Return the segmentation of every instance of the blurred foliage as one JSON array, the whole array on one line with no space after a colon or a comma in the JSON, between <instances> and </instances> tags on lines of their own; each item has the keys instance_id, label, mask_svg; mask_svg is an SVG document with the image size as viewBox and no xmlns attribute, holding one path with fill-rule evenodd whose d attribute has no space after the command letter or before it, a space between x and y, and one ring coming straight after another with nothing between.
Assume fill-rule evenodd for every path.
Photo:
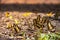
<instances>
[{"instance_id":1,"label":"blurred foliage","mask_svg":"<svg viewBox=\"0 0 60 40\"><path fill-rule=\"evenodd\" d=\"M37 34L36 32L37 36L36 35L35 40L60 40L60 33L59 32L51 33L52 32L48 33L41 33L40 30L37 30Z\"/></svg>"},{"instance_id":2,"label":"blurred foliage","mask_svg":"<svg viewBox=\"0 0 60 40\"><path fill-rule=\"evenodd\" d=\"M39 37L38 35L38 40L60 40L60 35L56 34L57 33L52 33L48 34L40 33Z\"/></svg>"}]
</instances>

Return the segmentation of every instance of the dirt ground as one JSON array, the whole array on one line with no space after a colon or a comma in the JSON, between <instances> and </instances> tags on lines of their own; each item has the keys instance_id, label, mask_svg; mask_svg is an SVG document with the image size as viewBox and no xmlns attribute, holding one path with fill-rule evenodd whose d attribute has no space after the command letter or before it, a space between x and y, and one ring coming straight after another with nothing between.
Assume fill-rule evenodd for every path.
<instances>
[{"instance_id":1,"label":"dirt ground","mask_svg":"<svg viewBox=\"0 0 60 40\"><path fill-rule=\"evenodd\" d=\"M0 40L20 40L20 39L23 40L25 39L21 39L24 37L20 36L16 37L18 38L14 37L15 38L8 36L11 32L11 30L6 28L7 27L7 23L14 24L12 23L16 23L13 21L18 20L19 24L18 25L20 28L20 33L25 32L26 33L25 38L27 35L30 39L31 37L31 40L35 39L34 38L34 35L37 35L34 33L38 30L34 29L34 26L32 25L33 23L33 19L34 19L38 16L36 15L41 15L41 17L45 16L45 14L43 13L39 13L35 14L37 13L27 12L28 13L31 13L28 17L24 16L26 17L22 16L24 13L26 13L26 12L9 12L12 17L8 17L10 18L6 17L5 13L7 12L0 12L0 36L1 36ZM56 25L56 31L59 32L60 32L60 21L56 20L52 20L51 22L55 27ZM29 21L29 25L28 23ZM28 21L28 22L27 23L27 21ZM15 33L15 35L16 35L16 34ZM3 39L3 38L4 38L5 39Z\"/></svg>"}]
</instances>

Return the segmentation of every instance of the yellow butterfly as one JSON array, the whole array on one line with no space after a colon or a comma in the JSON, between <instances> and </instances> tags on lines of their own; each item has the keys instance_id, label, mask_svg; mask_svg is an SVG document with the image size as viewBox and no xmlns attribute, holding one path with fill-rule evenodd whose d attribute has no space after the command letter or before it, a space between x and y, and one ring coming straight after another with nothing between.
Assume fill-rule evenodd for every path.
<instances>
[{"instance_id":1,"label":"yellow butterfly","mask_svg":"<svg viewBox=\"0 0 60 40\"><path fill-rule=\"evenodd\" d=\"M52 23L48 23L48 25L49 29L53 29L52 25L50 24Z\"/></svg>"},{"instance_id":2,"label":"yellow butterfly","mask_svg":"<svg viewBox=\"0 0 60 40\"><path fill-rule=\"evenodd\" d=\"M6 12L5 16L10 18L10 19L14 18L9 14L11 13Z\"/></svg>"},{"instance_id":3,"label":"yellow butterfly","mask_svg":"<svg viewBox=\"0 0 60 40\"><path fill-rule=\"evenodd\" d=\"M17 24L13 24L13 26L12 26L14 30L12 30L16 32L16 33L20 32L20 29Z\"/></svg>"},{"instance_id":4,"label":"yellow butterfly","mask_svg":"<svg viewBox=\"0 0 60 40\"><path fill-rule=\"evenodd\" d=\"M51 17L55 15L55 13L54 15L51 11L50 13L46 14L46 16Z\"/></svg>"},{"instance_id":5,"label":"yellow butterfly","mask_svg":"<svg viewBox=\"0 0 60 40\"><path fill-rule=\"evenodd\" d=\"M12 24L8 22L7 25L7 27L8 29L12 27Z\"/></svg>"},{"instance_id":6,"label":"yellow butterfly","mask_svg":"<svg viewBox=\"0 0 60 40\"><path fill-rule=\"evenodd\" d=\"M52 25L51 22L48 22L47 26L49 31L54 32L55 32L55 26Z\"/></svg>"},{"instance_id":7,"label":"yellow butterfly","mask_svg":"<svg viewBox=\"0 0 60 40\"><path fill-rule=\"evenodd\" d=\"M7 11L5 14L6 17L9 17L10 15Z\"/></svg>"},{"instance_id":8,"label":"yellow butterfly","mask_svg":"<svg viewBox=\"0 0 60 40\"><path fill-rule=\"evenodd\" d=\"M19 20L15 19L14 22L15 20L15 24L19 24L21 22Z\"/></svg>"},{"instance_id":9,"label":"yellow butterfly","mask_svg":"<svg viewBox=\"0 0 60 40\"><path fill-rule=\"evenodd\" d=\"M20 30L16 25L15 30L16 32L20 32Z\"/></svg>"},{"instance_id":10,"label":"yellow butterfly","mask_svg":"<svg viewBox=\"0 0 60 40\"><path fill-rule=\"evenodd\" d=\"M29 12L25 12L27 13L22 14L22 16L27 17L31 15L33 13Z\"/></svg>"}]
</instances>

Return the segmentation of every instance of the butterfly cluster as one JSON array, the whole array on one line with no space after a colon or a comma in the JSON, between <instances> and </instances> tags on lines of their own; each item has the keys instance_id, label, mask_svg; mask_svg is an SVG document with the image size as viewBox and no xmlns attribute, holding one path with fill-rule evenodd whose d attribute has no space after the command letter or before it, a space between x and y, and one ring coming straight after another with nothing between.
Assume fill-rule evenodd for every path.
<instances>
[{"instance_id":1,"label":"butterfly cluster","mask_svg":"<svg viewBox=\"0 0 60 40\"><path fill-rule=\"evenodd\" d=\"M45 16L46 17L41 17L39 14L36 19L33 19L33 23L34 27L38 28L39 29L43 30L44 27L48 27L47 28L47 30L50 32L55 32L55 26L52 25L50 21L49 17ZM46 25L47 26L45 26L45 25Z\"/></svg>"}]
</instances>

